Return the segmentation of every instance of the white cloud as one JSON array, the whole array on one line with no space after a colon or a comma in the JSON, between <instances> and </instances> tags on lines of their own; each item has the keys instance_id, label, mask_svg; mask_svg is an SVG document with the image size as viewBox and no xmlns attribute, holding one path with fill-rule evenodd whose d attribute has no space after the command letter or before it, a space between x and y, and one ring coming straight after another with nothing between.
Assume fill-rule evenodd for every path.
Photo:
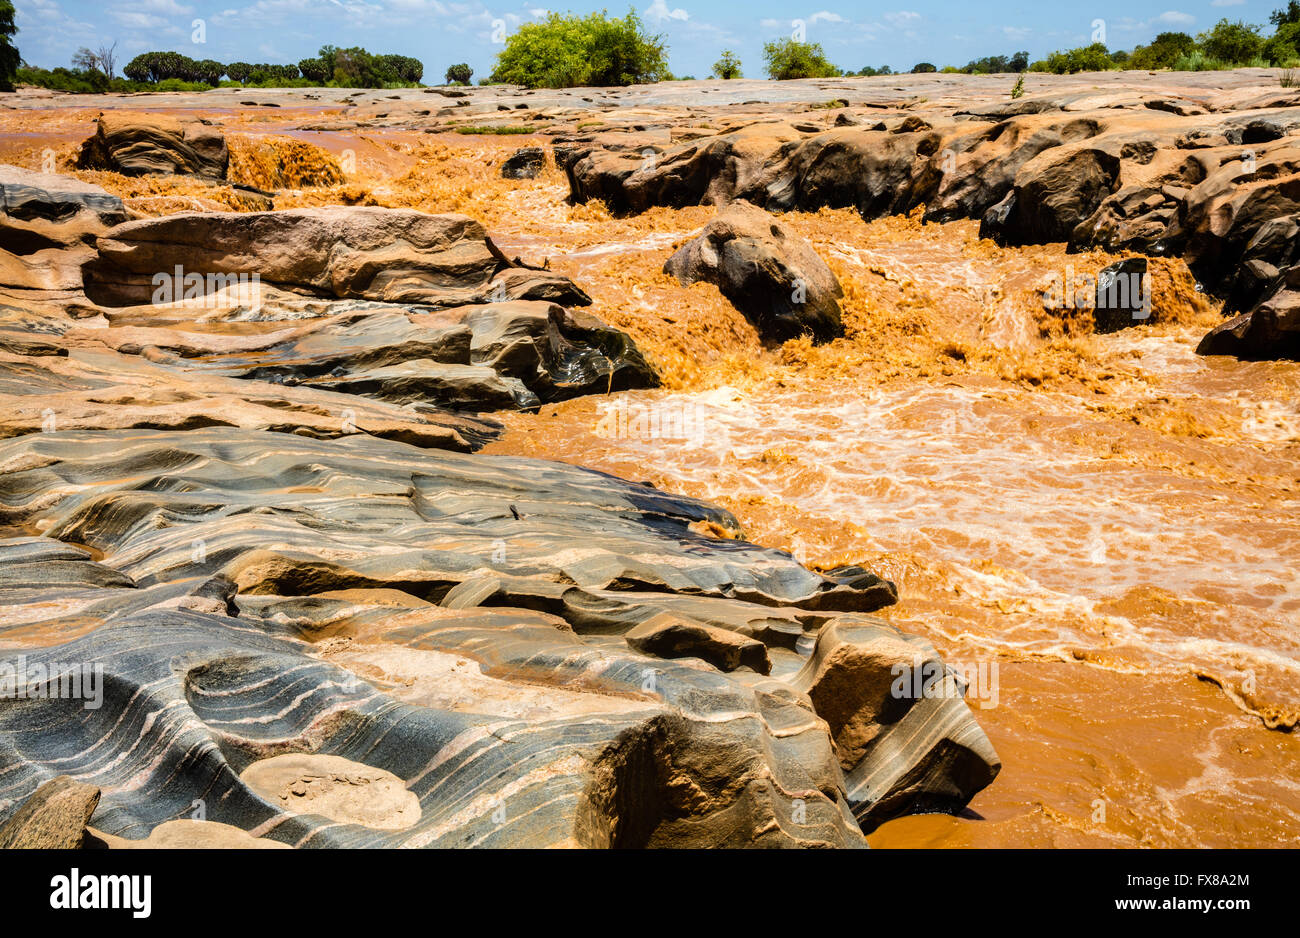
<instances>
[{"instance_id":1,"label":"white cloud","mask_svg":"<svg viewBox=\"0 0 1300 938\"><path fill-rule=\"evenodd\" d=\"M670 19L682 21L689 19L689 13L681 8L669 8L665 0L655 0L644 12L645 18L658 24Z\"/></svg>"},{"instance_id":2,"label":"white cloud","mask_svg":"<svg viewBox=\"0 0 1300 938\"><path fill-rule=\"evenodd\" d=\"M830 23L843 23L847 21L838 14L828 11L823 10L815 13L809 17L808 22L815 23L822 21Z\"/></svg>"},{"instance_id":3,"label":"white cloud","mask_svg":"<svg viewBox=\"0 0 1300 938\"><path fill-rule=\"evenodd\" d=\"M1178 25L1189 25L1195 22L1195 16L1179 11L1165 11L1155 18L1155 21L1160 23Z\"/></svg>"},{"instance_id":4,"label":"white cloud","mask_svg":"<svg viewBox=\"0 0 1300 938\"><path fill-rule=\"evenodd\" d=\"M1002 33L1009 39L1019 40L1027 38L1031 35L1032 31L1029 27L1024 27L1002 26L1001 29Z\"/></svg>"},{"instance_id":5,"label":"white cloud","mask_svg":"<svg viewBox=\"0 0 1300 938\"><path fill-rule=\"evenodd\" d=\"M1246 0L1212 0L1211 6L1218 7L1234 6L1243 4Z\"/></svg>"},{"instance_id":6,"label":"white cloud","mask_svg":"<svg viewBox=\"0 0 1300 938\"><path fill-rule=\"evenodd\" d=\"M895 11L897 12L886 13L883 18L891 25L897 28L905 28L913 25L921 19L921 14L913 11Z\"/></svg>"}]
</instances>

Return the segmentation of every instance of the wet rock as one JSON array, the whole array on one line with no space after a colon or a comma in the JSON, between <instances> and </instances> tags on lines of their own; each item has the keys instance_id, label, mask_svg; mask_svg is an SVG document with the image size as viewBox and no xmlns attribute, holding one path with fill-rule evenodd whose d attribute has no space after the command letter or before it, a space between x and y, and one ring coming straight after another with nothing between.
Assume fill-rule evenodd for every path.
<instances>
[{"instance_id":1,"label":"wet rock","mask_svg":"<svg viewBox=\"0 0 1300 938\"><path fill-rule=\"evenodd\" d=\"M1281 275L1267 295L1250 310L1219 325L1202 339L1196 350L1200 355L1230 355L1249 360L1300 360L1300 267L1291 267Z\"/></svg>"},{"instance_id":2,"label":"wet rock","mask_svg":"<svg viewBox=\"0 0 1300 938\"><path fill-rule=\"evenodd\" d=\"M198 121L183 121L161 114L138 115L104 112L98 117L96 133L82 144L77 160L77 168L107 170L131 176L154 174L176 174L191 175L211 180L225 180L230 156L224 138L220 132Z\"/></svg>"},{"instance_id":3,"label":"wet rock","mask_svg":"<svg viewBox=\"0 0 1300 938\"><path fill-rule=\"evenodd\" d=\"M693 239L669 257L663 270L684 284L702 281L716 284L726 298L752 321L764 338L780 342L806 333L823 342L843 334L839 302L843 290L835 276L806 240L793 234L772 215L742 200L730 204Z\"/></svg>"},{"instance_id":4,"label":"wet rock","mask_svg":"<svg viewBox=\"0 0 1300 938\"><path fill-rule=\"evenodd\" d=\"M545 163L545 151L540 147L527 147L516 151L501 165L501 174L504 178L513 179L529 179L534 178L543 170Z\"/></svg>"},{"instance_id":5,"label":"wet rock","mask_svg":"<svg viewBox=\"0 0 1300 938\"><path fill-rule=\"evenodd\" d=\"M1147 280L1147 259L1143 257L1134 257L1109 265L1098 273L1093 314L1096 332L1104 333L1113 332L1139 324L1149 319L1151 314L1150 286Z\"/></svg>"},{"instance_id":6,"label":"wet rock","mask_svg":"<svg viewBox=\"0 0 1300 938\"><path fill-rule=\"evenodd\" d=\"M99 787L81 783L66 775L61 775L42 783L0 827L0 849L77 849L83 845L87 826L100 801L101 793Z\"/></svg>"},{"instance_id":7,"label":"wet rock","mask_svg":"<svg viewBox=\"0 0 1300 938\"><path fill-rule=\"evenodd\" d=\"M1069 241L1078 225L1095 212L1103 200L1118 188L1120 162L1118 157L1102 149L1084 146L1075 148L1052 148L1029 162L1018 171L1013 188L1004 199L984 214L979 236L991 238L1001 244L1036 244Z\"/></svg>"},{"instance_id":8,"label":"wet rock","mask_svg":"<svg viewBox=\"0 0 1300 938\"><path fill-rule=\"evenodd\" d=\"M1000 761L983 734L966 733L968 713L962 681L948 669L925 640L900 633L869 617L844 617L822 627L810 658L789 683L808 694L820 716L828 722L840 761L847 774L854 813L867 833L884 821L911 812L955 812L965 805L973 793L987 786L1000 770Z\"/></svg>"}]
</instances>

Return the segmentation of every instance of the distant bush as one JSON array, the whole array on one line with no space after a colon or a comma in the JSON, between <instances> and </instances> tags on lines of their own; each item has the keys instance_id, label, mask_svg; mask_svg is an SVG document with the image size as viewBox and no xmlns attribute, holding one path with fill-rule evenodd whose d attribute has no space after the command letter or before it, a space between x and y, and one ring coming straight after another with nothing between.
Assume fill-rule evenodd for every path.
<instances>
[{"instance_id":1,"label":"distant bush","mask_svg":"<svg viewBox=\"0 0 1300 938\"><path fill-rule=\"evenodd\" d=\"M1148 70L1171 68L1176 61L1189 55L1197 48L1194 37L1182 32L1164 32L1157 35L1149 45L1135 47L1128 63L1132 68Z\"/></svg>"},{"instance_id":2,"label":"distant bush","mask_svg":"<svg viewBox=\"0 0 1300 938\"><path fill-rule=\"evenodd\" d=\"M776 80L789 80L805 78L839 77L842 71L828 61L820 44L801 42L788 38L783 40L769 42L764 45L764 52L769 78Z\"/></svg>"},{"instance_id":3,"label":"distant bush","mask_svg":"<svg viewBox=\"0 0 1300 938\"><path fill-rule=\"evenodd\" d=\"M964 67L952 71L973 74L1021 73L1029 68L1029 54L1025 51L1019 51L1009 57L1001 55L984 57L970 62Z\"/></svg>"},{"instance_id":4,"label":"distant bush","mask_svg":"<svg viewBox=\"0 0 1300 938\"><path fill-rule=\"evenodd\" d=\"M452 64L446 69L445 76L445 82L450 85L469 85L472 79L473 69L466 63Z\"/></svg>"},{"instance_id":5,"label":"distant bush","mask_svg":"<svg viewBox=\"0 0 1300 938\"><path fill-rule=\"evenodd\" d=\"M663 35L648 35L634 9L621 18L611 17L603 12L582 17L550 13L544 21L524 24L508 38L505 47L498 55L490 82L516 84L528 87L619 86L660 81L669 76Z\"/></svg>"},{"instance_id":6,"label":"distant bush","mask_svg":"<svg viewBox=\"0 0 1300 938\"><path fill-rule=\"evenodd\" d=\"M1051 53L1047 59L1033 63L1028 70L1038 72L1049 72L1059 74L1070 74L1087 71L1103 71L1112 69L1115 65L1105 45L1099 42L1088 46Z\"/></svg>"},{"instance_id":7,"label":"distant bush","mask_svg":"<svg viewBox=\"0 0 1300 938\"><path fill-rule=\"evenodd\" d=\"M938 70L934 64L927 62L922 62L914 65L911 71L913 74L928 73L933 73Z\"/></svg>"},{"instance_id":8,"label":"distant bush","mask_svg":"<svg viewBox=\"0 0 1300 938\"><path fill-rule=\"evenodd\" d=\"M864 66L857 74L860 76L870 77L895 74L889 65L883 65L879 67Z\"/></svg>"}]
</instances>

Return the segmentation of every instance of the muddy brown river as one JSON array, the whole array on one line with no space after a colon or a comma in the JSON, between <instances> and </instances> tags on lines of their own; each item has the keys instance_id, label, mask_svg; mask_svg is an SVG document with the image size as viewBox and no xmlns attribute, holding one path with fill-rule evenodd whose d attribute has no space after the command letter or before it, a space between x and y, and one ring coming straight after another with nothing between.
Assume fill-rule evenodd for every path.
<instances>
[{"instance_id":1,"label":"muddy brown river","mask_svg":"<svg viewBox=\"0 0 1300 938\"><path fill-rule=\"evenodd\" d=\"M1001 249L977 238L977 222L930 224L898 217L868 223L843 210L785 216L829 263L844 285L847 337L820 348L799 340L768 348L711 285L679 286L660 272L667 255L713 216L713 208L654 209L630 219L611 218L599 205L568 206L565 179L552 165L537 180L502 181L494 163L531 139L380 133L300 132L293 137L359 159L351 189L297 192L277 201L276 208L343 201L464 212L482 220L502 248L570 276L594 297L591 312L630 333L662 372L664 388L579 399L531 414L499 414L507 432L487 450L565 461L715 501L735 513L751 541L786 549L813 567L857 561L898 582L901 602L880 613L897 626L925 637L970 681L968 700L1004 762L1001 774L959 817L921 815L886 823L868 839L880 847L1209 847L1300 846L1300 596L1296 589L1300 507L1300 364L1197 357L1193 348L1219 315L1179 260L1153 260L1155 311L1148 324L1111 335L1092 335L1069 312L1043 309L1043 282L1098 270L1116 258L1099 252L1068 256L1060 246ZM5 114L3 158L36 168L46 148L54 147L64 168L95 114L83 108L55 115ZM83 172L140 211L167 212L207 205L208 192ZM242 115L227 128L254 142L290 119ZM253 184L262 164L235 151Z\"/></svg>"}]
</instances>

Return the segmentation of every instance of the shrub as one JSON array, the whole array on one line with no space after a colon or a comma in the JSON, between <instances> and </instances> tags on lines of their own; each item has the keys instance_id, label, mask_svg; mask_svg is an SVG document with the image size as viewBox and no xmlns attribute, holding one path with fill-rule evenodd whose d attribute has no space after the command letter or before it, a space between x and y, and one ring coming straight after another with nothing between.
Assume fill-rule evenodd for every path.
<instances>
[{"instance_id":1,"label":"shrub","mask_svg":"<svg viewBox=\"0 0 1300 938\"><path fill-rule=\"evenodd\" d=\"M473 72L472 68L467 63L460 63L449 66L445 73L445 82L450 85L469 85L471 81Z\"/></svg>"},{"instance_id":2,"label":"shrub","mask_svg":"<svg viewBox=\"0 0 1300 938\"><path fill-rule=\"evenodd\" d=\"M731 50L724 50L719 60L713 64L711 73L712 77L724 80L738 79L743 77L741 61Z\"/></svg>"},{"instance_id":3,"label":"shrub","mask_svg":"<svg viewBox=\"0 0 1300 938\"><path fill-rule=\"evenodd\" d=\"M788 80L804 78L838 77L842 72L826 59L824 51L819 43L802 43L789 38L783 40L769 42L764 45L764 53L769 77L775 80Z\"/></svg>"},{"instance_id":4,"label":"shrub","mask_svg":"<svg viewBox=\"0 0 1300 938\"><path fill-rule=\"evenodd\" d=\"M634 9L621 18L610 17L603 12L582 17L550 13L544 21L524 24L508 40L498 57L490 82L517 84L527 87L618 86L659 81L667 76L666 47L662 36L646 33Z\"/></svg>"},{"instance_id":5,"label":"shrub","mask_svg":"<svg viewBox=\"0 0 1300 938\"><path fill-rule=\"evenodd\" d=\"M926 73L932 73L937 71L936 67L934 64L927 62L920 62L913 66L911 71L913 74Z\"/></svg>"}]
</instances>

